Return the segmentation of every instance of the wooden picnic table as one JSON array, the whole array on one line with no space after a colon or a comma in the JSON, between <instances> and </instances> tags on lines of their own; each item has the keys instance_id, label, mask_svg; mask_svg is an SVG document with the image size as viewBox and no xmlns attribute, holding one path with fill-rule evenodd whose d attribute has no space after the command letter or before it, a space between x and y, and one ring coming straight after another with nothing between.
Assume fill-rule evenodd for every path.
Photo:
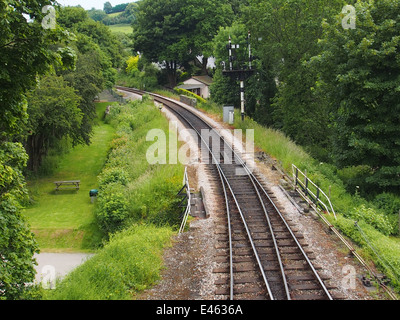
<instances>
[{"instance_id":1,"label":"wooden picnic table","mask_svg":"<svg viewBox=\"0 0 400 320\"><path fill-rule=\"evenodd\" d=\"M58 191L60 188L65 189L74 189L79 190L80 180L71 180L67 181L56 181L54 182L55 186L56 186L55 191Z\"/></svg>"}]
</instances>

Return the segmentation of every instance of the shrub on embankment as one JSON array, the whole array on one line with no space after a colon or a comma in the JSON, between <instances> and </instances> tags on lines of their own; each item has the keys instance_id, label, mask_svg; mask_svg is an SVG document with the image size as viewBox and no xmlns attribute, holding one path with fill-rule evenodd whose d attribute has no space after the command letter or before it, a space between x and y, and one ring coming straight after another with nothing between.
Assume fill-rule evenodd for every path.
<instances>
[{"instance_id":1,"label":"shrub on embankment","mask_svg":"<svg viewBox=\"0 0 400 320\"><path fill-rule=\"evenodd\" d=\"M172 225L178 223L179 215L177 211L177 200L176 193L180 190L183 173L183 166L179 165L160 164L152 165L147 161L146 154L148 148L155 142L146 140L146 136L149 130L155 128L160 129L168 135L168 122L150 100L144 99L143 103L138 101L114 107L111 110L108 121L116 126L116 133L111 145L108 159L103 170L98 179L99 193L96 211L97 220L101 229L107 234L120 230L131 223L143 220L160 225L165 223Z\"/></svg>"}]
</instances>

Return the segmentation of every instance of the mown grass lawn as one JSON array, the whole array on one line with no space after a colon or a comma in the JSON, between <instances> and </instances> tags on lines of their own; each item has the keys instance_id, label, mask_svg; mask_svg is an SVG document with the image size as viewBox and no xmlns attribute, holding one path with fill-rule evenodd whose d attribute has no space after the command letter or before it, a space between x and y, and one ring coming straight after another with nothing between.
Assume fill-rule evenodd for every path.
<instances>
[{"instance_id":1,"label":"mown grass lawn","mask_svg":"<svg viewBox=\"0 0 400 320\"><path fill-rule=\"evenodd\" d=\"M33 205L25 209L24 212L38 241L42 251L90 251L100 239L100 233L94 221L94 206L91 202L89 195L89 190L97 188L97 177L103 167L114 131L112 126L104 123L99 119L94 129L91 145L77 146L68 153L60 156L57 160L57 167L52 174L28 181L28 188L35 201ZM80 190L62 190L55 192L54 181L81 180ZM102 114L109 103L100 103L97 105L98 115Z\"/></svg>"}]
</instances>

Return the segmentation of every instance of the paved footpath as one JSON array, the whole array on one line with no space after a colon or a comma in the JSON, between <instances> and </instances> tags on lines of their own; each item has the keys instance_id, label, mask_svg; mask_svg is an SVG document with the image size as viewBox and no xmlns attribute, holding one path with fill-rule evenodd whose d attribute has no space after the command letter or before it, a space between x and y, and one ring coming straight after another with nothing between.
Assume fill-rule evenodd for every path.
<instances>
[{"instance_id":1,"label":"paved footpath","mask_svg":"<svg viewBox=\"0 0 400 320\"><path fill-rule=\"evenodd\" d=\"M92 254L82 253L41 253L39 254L35 254L35 257L38 264L35 268L37 273L35 279L37 283L40 283L42 279L51 281L56 278L62 278L75 268L92 256Z\"/></svg>"}]
</instances>

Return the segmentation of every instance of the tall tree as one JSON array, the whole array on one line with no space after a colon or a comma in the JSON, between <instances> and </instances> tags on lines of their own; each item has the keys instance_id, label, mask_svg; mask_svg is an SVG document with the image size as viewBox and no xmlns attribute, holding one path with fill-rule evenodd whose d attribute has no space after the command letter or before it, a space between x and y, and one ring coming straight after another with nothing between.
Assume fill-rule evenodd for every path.
<instances>
[{"instance_id":1,"label":"tall tree","mask_svg":"<svg viewBox=\"0 0 400 320\"><path fill-rule=\"evenodd\" d=\"M58 9L58 17L57 21L59 25L77 35L82 34L90 38L90 40L98 45L102 51L103 51L108 55L112 62L112 66L116 68L121 66L122 60L122 45L115 35L111 32L109 28L100 22L97 22L89 18L88 12L81 7L63 7Z\"/></svg>"},{"instance_id":2,"label":"tall tree","mask_svg":"<svg viewBox=\"0 0 400 320\"><path fill-rule=\"evenodd\" d=\"M211 53L211 42L213 37L217 32L220 26L225 26L232 20L232 11L230 5L223 1L177 0L144 0L139 3L136 19L133 24L134 49L144 54L147 58L153 62L163 63L167 71L168 83L173 88L176 84L177 79L176 69L192 60L198 55L204 55L205 66L208 57Z\"/></svg>"},{"instance_id":3,"label":"tall tree","mask_svg":"<svg viewBox=\"0 0 400 320\"><path fill-rule=\"evenodd\" d=\"M16 135L23 134L21 131L27 119L26 91L36 86L37 76L48 71L54 61L61 60L60 55L53 51L53 46L65 39L65 32L56 24L55 29L49 28L43 28L42 23L47 15L41 11L47 5L54 5L56 1L40 0L0 1L0 147L0 292L0 299L17 299L23 297L25 284L33 281L35 273L33 265L34 261L33 254L39 250L33 236L20 212L20 204L26 196L26 189L22 171L26 164L27 156L20 143L15 143ZM30 17L29 22L24 16Z\"/></svg>"},{"instance_id":4,"label":"tall tree","mask_svg":"<svg viewBox=\"0 0 400 320\"><path fill-rule=\"evenodd\" d=\"M110 2L108 1L104 3L104 5L103 9L106 14L110 14L111 13L113 8Z\"/></svg>"},{"instance_id":5,"label":"tall tree","mask_svg":"<svg viewBox=\"0 0 400 320\"><path fill-rule=\"evenodd\" d=\"M28 168L33 171L37 170L41 163L42 156L46 154L47 150L50 146L63 138L69 136L75 143L83 138L80 136L82 117L82 113L79 107L80 98L75 92L73 88L68 86L66 82L60 77L54 76L46 76L41 79L37 88L28 95L28 108L29 118L27 127L29 134L26 145L26 149L29 156Z\"/></svg>"},{"instance_id":6,"label":"tall tree","mask_svg":"<svg viewBox=\"0 0 400 320\"><path fill-rule=\"evenodd\" d=\"M75 89L77 93L81 98L79 101L79 108L82 114L82 120L80 126L76 129L73 141L74 144L78 144L82 143L91 144L92 129L96 115L96 106L94 102L95 99L98 94L103 91L106 86L111 86L114 82L113 75L110 61L106 58L101 50L91 50L78 54L78 59L76 65L76 70L62 73L63 77L68 84ZM112 74L107 74L107 72L111 72Z\"/></svg>"},{"instance_id":7,"label":"tall tree","mask_svg":"<svg viewBox=\"0 0 400 320\"><path fill-rule=\"evenodd\" d=\"M184 18L181 23L189 30L190 48L197 56L202 56L202 73L207 75L207 67L208 59L213 53L213 39L217 34L220 28L226 27L231 25L234 18L234 14L231 5L228 1L221 0L217 1L209 0L188 0L185 6L182 6L182 11Z\"/></svg>"},{"instance_id":8,"label":"tall tree","mask_svg":"<svg viewBox=\"0 0 400 320\"><path fill-rule=\"evenodd\" d=\"M374 1L360 1L355 5L356 13L356 22L355 29L344 29L342 25L343 15L339 15L334 23L324 23L324 34L321 41L323 52L312 59L312 63L319 72L319 76L317 84L318 94L326 96L334 117L334 151L336 163L340 166L365 165L369 166L374 173L364 180L369 187L384 190L398 191L400 184L400 27L399 19L400 15L400 2L388 0L376 0Z\"/></svg>"},{"instance_id":9,"label":"tall tree","mask_svg":"<svg viewBox=\"0 0 400 320\"><path fill-rule=\"evenodd\" d=\"M272 74L276 80L278 91L274 100L273 108L275 126L281 129L287 134L301 144L311 146L327 146L329 133L328 127L329 123L329 113L317 95L313 95L312 89L315 83L315 73L304 65L305 61L319 52L317 43L322 34L322 19L328 19L341 11L343 4L342 0L295 0L291 1L283 0L249 0L250 6L243 8L243 20L252 33L252 38L259 39L255 48L264 65L269 67Z\"/></svg>"},{"instance_id":10,"label":"tall tree","mask_svg":"<svg viewBox=\"0 0 400 320\"><path fill-rule=\"evenodd\" d=\"M181 24L183 17L181 9L185 2L178 0L142 0L138 6L138 11L136 19L133 23L134 50L139 51L147 57L150 61L163 63L167 72L168 82L171 87L176 86L177 76L176 72L178 67L193 58L193 56L190 51L188 35L188 30L183 29Z\"/></svg>"}]
</instances>

